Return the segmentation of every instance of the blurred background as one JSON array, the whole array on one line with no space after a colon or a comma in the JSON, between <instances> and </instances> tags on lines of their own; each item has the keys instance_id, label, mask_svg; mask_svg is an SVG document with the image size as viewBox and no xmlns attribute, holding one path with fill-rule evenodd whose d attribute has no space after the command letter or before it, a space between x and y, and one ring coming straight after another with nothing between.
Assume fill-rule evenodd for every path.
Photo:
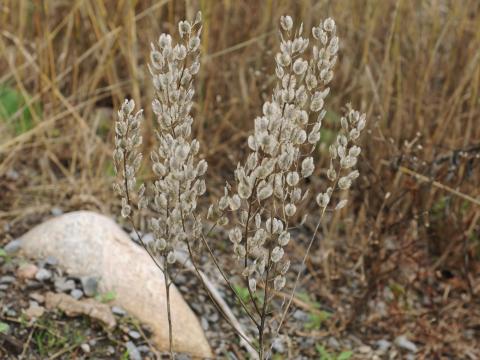
<instances>
[{"instance_id":1,"label":"blurred background","mask_svg":"<svg viewBox=\"0 0 480 360\"><path fill-rule=\"evenodd\" d=\"M304 286L315 300L337 310L334 317L310 332L360 331L366 336L403 329L423 345L425 357L455 354L463 358L477 350L480 327L480 119L480 0L427 0L297 0L139 1L131 0L0 0L0 239L2 243L19 235L52 214L52 210L92 209L107 214L118 214L118 202L111 189L113 170L111 159L116 112L125 97L132 98L146 110L145 154L152 145L154 124L150 104L154 94L148 70L149 44L163 32L175 33L177 20L194 17L198 9L203 12L202 65L197 85L194 131L209 164L208 195L215 198L246 150L245 139L275 83L273 58L278 45L277 23L281 15L290 14L308 29L330 15L336 20L341 46L331 92L326 103L328 113L322 133L324 144L318 150L319 167L311 185L322 191L328 157L326 150L338 131L339 115L347 102L367 113L368 125L362 138L361 177L350 193L350 205L340 213L328 215L313 251ZM292 245L293 257L300 258L307 242L300 239ZM311 232L314 217L301 229L304 234ZM142 176L148 180L152 174L146 165ZM379 301L387 306L379 313Z\"/></svg>"}]
</instances>

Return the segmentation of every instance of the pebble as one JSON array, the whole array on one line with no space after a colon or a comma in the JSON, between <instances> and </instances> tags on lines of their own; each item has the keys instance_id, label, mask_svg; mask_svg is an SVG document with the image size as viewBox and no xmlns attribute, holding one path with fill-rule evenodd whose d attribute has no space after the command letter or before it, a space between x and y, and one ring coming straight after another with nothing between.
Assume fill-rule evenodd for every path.
<instances>
[{"instance_id":1,"label":"pebble","mask_svg":"<svg viewBox=\"0 0 480 360\"><path fill-rule=\"evenodd\" d=\"M35 276L35 278L39 281L45 281L50 279L52 275L51 271L41 268L43 269L38 270L38 271Z\"/></svg>"},{"instance_id":2,"label":"pebble","mask_svg":"<svg viewBox=\"0 0 480 360\"><path fill-rule=\"evenodd\" d=\"M113 346L109 345L107 348L107 354L111 355L115 354L115 348Z\"/></svg>"},{"instance_id":3,"label":"pebble","mask_svg":"<svg viewBox=\"0 0 480 360\"><path fill-rule=\"evenodd\" d=\"M381 339L376 342L377 348L380 352L385 353L391 346L391 342L384 339Z\"/></svg>"},{"instance_id":4,"label":"pebble","mask_svg":"<svg viewBox=\"0 0 480 360\"><path fill-rule=\"evenodd\" d=\"M70 293L70 294L74 299L78 300L82 298L84 294L83 293L80 289L73 289Z\"/></svg>"},{"instance_id":5,"label":"pebble","mask_svg":"<svg viewBox=\"0 0 480 360\"><path fill-rule=\"evenodd\" d=\"M139 332L132 330L128 332L128 334L132 339L137 340L141 338L141 334Z\"/></svg>"},{"instance_id":6,"label":"pebble","mask_svg":"<svg viewBox=\"0 0 480 360\"><path fill-rule=\"evenodd\" d=\"M26 288L29 290L36 290L42 288L43 288L43 286L40 282L32 280L27 280L26 284Z\"/></svg>"},{"instance_id":7,"label":"pebble","mask_svg":"<svg viewBox=\"0 0 480 360\"><path fill-rule=\"evenodd\" d=\"M18 277L22 279L33 279L38 271L38 267L35 265L31 263L28 263L20 265L16 272L17 277Z\"/></svg>"},{"instance_id":8,"label":"pebble","mask_svg":"<svg viewBox=\"0 0 480 360\"><path fill-rule=\"evenodd\" d=\"M337 339L333 337L329 337L327 343L329 348L338 349L340 348L340 344Z\"/></svg>"},{"instance_id":9,"label":"pebble","mask_svg":"<svg viewBox=\"0 0 480 360\"><path fill-rule=\"evenodd\" d=\"M53 207L51 210L51 214L54 216L59 216L63 214L65 212L59 207Z\"/></svg>"},{"instance_id":10,"label":"pebble","mask_svg":"<svg viewBox=\"0 0 480 360\"><path fill-rule=\"evenodd\" d=\"M30 292L29 297L34 300L38 303L41 304L45 301L45 297L42 295L38 293L31 293Z\"/></svg>"},{"instance_id":11,"label":"pebble","mask_svg":"<svg viewBox=\"0 0 480 360\"><path fill-rule=\"evenodd\" d=\"M9 275L5 275L5 276L0 277L0 283L3 284L9 284L15 282L15 277Z\"/></svg>"},{"instance_id":12,"label":"pebble","mask_svg":"<svg viewBox=\"0 0 480 360\"><path fill-rule=\"evenodd\" d=\"M40 307L37 303L33 302L29 307L28 309L24 310L25 315L29 318L40 318L45 312L45 308L41 306Z\"/></svg>"},{"instance_id":13,"label":"pebble","mask_svg":"<svg viewBox=\"0 0 480 360\"><path fill-rule=\"evenodd\" d=\"M8 284L0 284L0 290L7 290L9 286Z\"/></svg>"},{"instance_id":14,"label":"pebble","mask_svg":"<svg viewBox=\"0 0 480 360\"><path fill-rule=\"evenodd\" d=\"M5 313L6 315L6 316L14 318L17 317L17 313L14 309L8 308L10 309L7 309Z\"/></svg>"},{"instance_id":15,"label":"pebble","mask_svg":"<svg viewBox=\"0 0 480 360\"><path fill-rule=\"evenodd\" d=\"M122 308L118 306L112 306L111 311L112 309L112 311L115 315L124 316L126 315L126 311Z\"/></svg>"},{"instance_id":16,"label":"pebble","mask_svg":"<svg viewBox=\"0 0 480 360\"><path fill-rule=\"evenodd\" d=\"M132 341L128 341L126 344L126 347L128 351L129 357L129 359L134 360L142 360L141 355L139 351L135 345Z\"/></svg>"},{"instance_id":17,"label":"pebble","mask_svg":"<svg viewBox=\"0 0 480 360\"><path fill-rule=\"evenodd\" d=\"M8 254L13 254L19 251L21 247L21 242L19 239L15 239L7 244L4 248L5 252Z\"/></svg>"},{"instance_id":18,"label":"pebble","mask_svg":"<svg viewBox=\"0 0 480 360\"><path fill-rule=\"evenodd\" d=\"M80 344L82 345L80 346L83 352L86 353L90 353L91 349L89 344L85 343L82 343L84 344Z\"/></svg>"},{"instance_id":19,"label":"pebble","mask_svg":"<svg viewBox=\"0 0 480 360\"><path fill-rule=\"evenodd\" d=\"M399 347L403 349L407 350L411 352L417 352L418 348L417 347L412 341L408 340L406 336L404 335L400 335L402 336L398 336L395 340L395 344Z\"/></svg>"},{"instance_id":20,"label":"pebble","mask_svg":"<svg viewBox=\"0 0 480 360\"><path fill-rule=\"evenodd\" d=\"M91 297L97 295L98 281L95 277L82 277L81 280L82 285L85 295Z\"/></svg>"},{"instance_id":21,"label":"pebble","mask_svg":"<svg viewBox=\"0 0 480 360\"><path fill-rule=\"evenodd\" d=\"M49 256L45 259L45 263L52 266L56 266L58 264L58 260L54 257L53 256Z\"/></svg>"},{"instance_id":22,"label":"pebble","mask_svg":"<svg viewBox=\"0 0 480 360\"><path fill-rule=\"evenodd\" d=\"M285 348L284 340L282 337L278 337L273 340L272 347L277 353L281 353L281 354L285 353L286 349Z\"/></svg>"},{"instance_id":23,"label":"pebble","mask_svg":"<svg viewBox=\"0 0 480 360\"><path fill-rule=\"evenodd\" d=\"M67 280L65 278L61 277L56 279L54 284L57 292L65 292L72 291L74 288L75 290L75 282L72 280L71 279Z\"/></svg>"},{"instance_id":24,"label":"pebble","mask_svg":"<svg viewBox=\"0 0 480 360\"><path fill-rule=\"evenodd\" d=\"M363 354L368 354L372 352L372 350L370 346L366 345L363 345L358 348L358 352L362 353Z\"/></svg>"},{"instance_id":25,"label":"pebble","mask_svg":"<svg viewBox=\"0 0 480 360\"><path fill-rule=\"evenodd\" d=\"M204 331L205 329L205 331L209 329L209 323L207 319L203 317L201 317L201 325L203 329Z\"/></svg>"},{"instance_id":26,"label":"pebble","mask_svg":"<svg viewBox=\"0 0 480 360\"><path fill-rule=\"evenodd\" d=\"M141 353L148 353L150 351L150 347L146 345L140 345L142 346L138 346L137 348L140 352Z\"/></svg>"},{"instance_id":27,"label":"pebble","mask_svg":"<svg viewBox=\"0 0 480 360\"><path fill-rule=\"evenodd\" d=\"M309 316L306 312L297 309L293 314L293 318L298 321L303 322L305 322L309 320Z\"/></svg>"}]
</instances>

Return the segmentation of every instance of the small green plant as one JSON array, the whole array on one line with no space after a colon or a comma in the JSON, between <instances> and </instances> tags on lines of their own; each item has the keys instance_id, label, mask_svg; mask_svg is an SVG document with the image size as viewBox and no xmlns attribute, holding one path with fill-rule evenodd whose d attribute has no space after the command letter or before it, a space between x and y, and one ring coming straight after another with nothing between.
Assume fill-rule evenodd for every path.
<instances>
[{"instance_id":1,"label":"small green plant","mask_svg":"<svg viewBox=\"0 0 480 360\"><path fill-rule=\"evenodd\" d=\"M117 295L116 294L114 291L110 291L105 293L99 294L96 295L96 300L101 302L103 303L107 303L112 301L115 300Z\"/></svg>"},{"instance_id":2,"label":"small green plant","mask_svg":"<svg viewBox=\"0 0 480 360\"><path fill-rule=\"evenodd\" d=\"M0 322L0 333L6 334L7 332L8 334L9 328L10 328L8 324L3 322Z\"/></svg>"},{"instance_id":3,"label":"small green plant","mask_svg":"<svg viewBox=\"0 0 480 360\"><path fill-rule=\"evenodd\" d=\"M353 352L351 351L343 351L338 354L333 354L328 351L324 346L317 344L316 349L320 356L319 360L348 360L353 356Z\"/></svg>"},{"instance_id":4,"label":"small green plant","mask_svg":"<svg viewBox=\"0 0 480 360\"><path fill-rule=\"evenodd\" d=\"M20 110L24 107L25 108L16 120L11 124L6 125L17 135L27 131L32 128L32 114L29 108L25 107L26 101L22 94L13 88L8 86L0 85L0 120L6 122ZM39 104L35 103L31 108L39 115L41 108Z\"/></svg>"}]
</instances>

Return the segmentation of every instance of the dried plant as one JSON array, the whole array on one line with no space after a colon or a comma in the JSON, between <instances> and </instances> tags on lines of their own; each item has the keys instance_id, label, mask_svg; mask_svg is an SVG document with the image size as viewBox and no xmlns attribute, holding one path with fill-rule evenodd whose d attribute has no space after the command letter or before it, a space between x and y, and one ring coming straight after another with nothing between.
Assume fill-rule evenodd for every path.
<instances>
[{"instance_id":1,"label":"dried plant","mask_svg":"<svg viewBox=\"0 0 480 360\"><path fill-rule=\"evenodd\" d=\"M223 196L209 208L207 217L217 226L225 226L249 294L249 300L246 304L236 292L230 279L215 257L202 228L201 216L196 213L197 198L206 191L203 177L208 167L205 160L198 161L199 144L191 135L192 118L190 112L194 93L192 79L199 69L200 15L192 24L184 20L179 23L181 43L174 46L170 35L162 34L156 46L152 44L150 69L157 97L152 104L157 120L158 148L150 154L156 179L153 186L151 208L156 214L148 221L155 239L151 245L143 244L153 258L163 258L163 267L169 308L170 267L175 261L175 252L179 243L186 243L192 261L198 270L191 244L200 239L231 289L258 330L258 357L262 360L269 357L271 340L279 331L289 309L302 269L298 272L290 298L284 303L280 321L274 329L271 319L279 307L272 304L276 293L286 286L290 263L286 248L292 237L291 229L298 225L293 222L300 206L312 197L306 180L315 172L315 151L320 140L322 123L326 113L324 102L329 93L339 46L335 22L330 17L312 29L313 41L303 34L303 24L296 30L290 16L281 17L280 50L275 57L277 83L270 100L263 104L263 114L254 120L254 133L247 138L249 153L245 161L237 165L234 184L226 184ZM348 203L344 196L331 206L334 191L347 191L359 174L355 167L361 149L355 143L366 124L365 115L347 106L346 114L341 119L341 129L335 143L330 145L330 167L325 171L330 185L325 191L314 196L319 207L318 223L302 262L303 267L316 236L321 220L327 210L340 210ZM139 210L147 206L144 184L136 191L136 175L141 163L139 126L142 112L133 113L134 105L132 100L125 102L120 111L116 129L115 167L121 179L114 187L122 198L122 215L132 221L132 193L137 193ZM168 308L170 343L170 353L173 358L170 312Z\"/></svg>"}]
</instances>

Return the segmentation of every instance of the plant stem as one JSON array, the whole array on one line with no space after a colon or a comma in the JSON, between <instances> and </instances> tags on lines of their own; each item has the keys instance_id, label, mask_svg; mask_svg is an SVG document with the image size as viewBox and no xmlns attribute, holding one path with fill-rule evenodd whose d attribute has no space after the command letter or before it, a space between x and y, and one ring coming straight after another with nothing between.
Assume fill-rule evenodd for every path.
<instances>
[{"instance_id":1,"label":"plant stem","mask_svg":"<svg viewBox=\"0 0 480 360\"><path fill-rule=\"evenodd\" d=\"M169 280L168 271L168 263L166 257L164 257L164 269L165 267L164 276L165 288L166 292L167 310L168 325L169 335L169 349L170 359L174 359L173 346L172 322L171 318L170 299L170 286L171 284Z\"/></svg>"}]
</instances>

